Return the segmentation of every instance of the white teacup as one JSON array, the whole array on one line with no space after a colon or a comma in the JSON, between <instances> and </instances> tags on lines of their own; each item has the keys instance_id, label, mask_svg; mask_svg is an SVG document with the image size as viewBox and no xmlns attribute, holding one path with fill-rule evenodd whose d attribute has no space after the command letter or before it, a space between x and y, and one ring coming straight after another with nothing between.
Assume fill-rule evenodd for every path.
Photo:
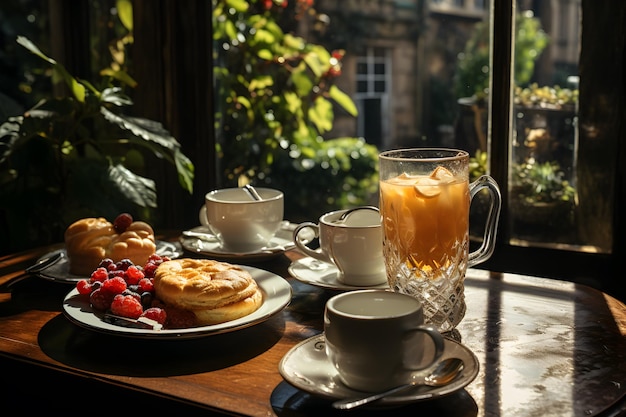
<instances>
[{"instance_id":1,"label":"white teacup","mask_svg":"<svg viewBox=\"0 0 626 417\"><path fill-rule=\"evenodd\" d=\"M330 361L336 369L341 380L345 385L353 389L372 392L385 390L411 381L412 375L417 371L431 367L440 359L444 350L444 339L434 327L424 325L422 305L417 299L405 294L382 290L358 290L342 293L331 298L326 304L324 316L324 328L326 352Z\"/></svg>"},{"instance_id":2,"label":"white teacup","mask_svg":"<svg viewBox=\"0 0 626 417\"><path fill-rule=\"evenodd\" d=\"M281 191L267 188L255 188L263 200L254 200L244 188L229 188L211 191L205 195L205 204L200 211L199 217L202 224L208 226L221 243L223 248L228 250L245 252L257 250L266 247L279 229L284 216L284 196Z\"/></svg>"},{"instance_id":3,"label":"white teacup","mask_svg":"<svg viewBox=\"0 0 626 417\"><path fill-rule=\"evenodd\" d=\"M338 280L346 285L361 286L369 286L381 284L386 282L386 275L382 247L382 231L380 215L377 208L369 206L331 212L320 217L319 224L305 222L298 225L293 234L294 242L299 249L308 256L335 265L339 271ZM320 248L314 250L308 247L310 234L301 232L306 229L311 229L319 239ZM347 213L344 220L340 218Z\"/></svg>"}]
</instances>

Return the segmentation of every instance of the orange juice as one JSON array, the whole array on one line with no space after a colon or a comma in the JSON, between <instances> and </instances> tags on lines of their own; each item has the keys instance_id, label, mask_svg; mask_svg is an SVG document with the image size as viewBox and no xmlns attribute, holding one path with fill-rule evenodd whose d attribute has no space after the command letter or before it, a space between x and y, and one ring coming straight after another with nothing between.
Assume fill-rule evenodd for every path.
<instances>
[{"instance_id":1,"label":"orange juice","mask_svg":"<svg viewBox=\"0 0 626 417\"><path fill-rule=\"evenodd\" d=\"M468 230L470 198L468 178L456 177L444 167L439 166L428 175L412 175L404 174L380 181L380 206L384 232L386 257L398 259L410 270L420 269L418 276L434 279L449 267L454 266L466 255L468 248Z\"/></svg>"}]
</instances>

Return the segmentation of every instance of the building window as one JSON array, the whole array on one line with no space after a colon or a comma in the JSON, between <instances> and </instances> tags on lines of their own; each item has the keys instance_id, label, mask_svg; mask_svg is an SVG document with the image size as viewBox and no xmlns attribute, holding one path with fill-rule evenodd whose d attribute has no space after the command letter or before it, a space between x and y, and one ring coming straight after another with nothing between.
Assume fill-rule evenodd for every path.
<instances>
[{"instance_id":1,"label":"building window","mask_svg":"<svg viewBox=\"0 0 626 417\"><path fill-rule=\"evenodd\" d=\"M383 145L387 131L388 107L389 93L392 80L390 79L391 65L390 53L387 49L378 47L367 47L364 55L358 56L356 60L356 92L354 97L359 113L357 120L357 136L364 137L368 143L376 144L379 148Z\"/></svg>"}]
</instances>

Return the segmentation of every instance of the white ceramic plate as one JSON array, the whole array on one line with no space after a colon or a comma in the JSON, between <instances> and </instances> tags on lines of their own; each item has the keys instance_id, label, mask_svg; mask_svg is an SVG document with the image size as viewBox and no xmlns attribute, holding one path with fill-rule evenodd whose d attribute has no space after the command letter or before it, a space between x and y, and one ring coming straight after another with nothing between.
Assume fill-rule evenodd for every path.
<instances>
[{"instance_id":1,"label":"white ceramic plate","mask_svg":"<svg viewBox=\"0 0 626 417\"><path fill-rule=\"evenodd\" d=\"M353 390L342 383L334 367L328 359L325 349L325 340L323 334L308 339L300 343L287 352L279 364L279 372L286 381L297 388L311 394L334 400L363 396L363 392ZM473 352L463 345L452 340L445 338L444 351L441 359L452 357L458 357L464 361L464 371L451 383L442 387L415 387L396 396L387 397L378 401L376 407L405 405L410 403L433 399L453 393L463 388L473 381L479 372L479 362ZM421 371L424 377L428 374L428 370ZM422 376L418 372L416 376Z\"/></svg>"},{"instance_id":2,"label":"white ceramic plate","mask_svg":"<svg viewBox=\"0 0 626 417\"><path fill-rule=\"evenodd\" d=\"M69 272L69 260L65 249L63 248L43 255L36 263L42 262L46 259L59 253L63 255L61 259L55 263L37 273L37 275L45 279L57 282L74 284L78 281L89 277L76 275ZM175 244L156 240L156 253L162 256L168 256L171 260L181 256L182 252Z\"/></svg>"},{"instance_id":3,"label":"white ceramic plate","mask_svg":"<svg viewBox=\"0 0 626 417\"><path fill-rule=\"evenodd\" d=\"M334 265L309 257L305 257L291 263L287 271L296 279L304 283L324 288L339 290L378 289L384 289L388 288L388 284L386 283L369 286L356 286L343 284L338 279L339 275L339 271Z\"/></svg>"},{"instance_id":4,"label":"white ceramic plate","mask_svg":"<svg viewBox=\"0 0 626 417\"><path fill-rule=\"evenodd\" d=\"M263 303L258 310L248 315L235 320L214 325L180 329L170 329L154 330L128 327L112 324L103 320L102 316L94 313L87 297L80 295L75 288L66 296L63 305L63 312L70 321L84 328L107 334L137 338L170 339L197 338L239 330L263 322L284 309L291 302L292 289L288 282L279 276L267 271L247 266L240 266L250 272L263 293Z\"/></svg>"},{"instance_id":5,"label":"white ceramic plate","mask_svg":"<svg viewBox=\"0 0 626 417\"><path fill-rule=\"evenodd\" d=\"M277 233L270 241L267 247L256 251L246 252L233 252L223 249L221 244L211 231L208 226L199 226L189 230L195 232L206 234L206 238L199 238L182 235L180 239L180 243L185 250L203 255L226 260L248 259L246 260L263 260L272 258L281 255L287 250L293 249L295 245L293 241L293 231L296 225L286 221L284 221Z\"/></svg>"}]
</instances>

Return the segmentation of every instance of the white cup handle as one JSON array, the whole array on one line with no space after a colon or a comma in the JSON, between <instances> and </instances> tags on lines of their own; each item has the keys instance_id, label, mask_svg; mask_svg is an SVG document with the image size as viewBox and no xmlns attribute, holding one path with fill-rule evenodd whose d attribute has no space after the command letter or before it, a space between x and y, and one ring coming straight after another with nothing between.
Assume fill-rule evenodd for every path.
<instances>
[{"instance_id":1,"label":"white cup handle","mask_svg":"<svg viewBox=\"0 0 626 417\"><path fill-rule=\"evenodd\" d=\"M294 242L298 249L308 256L328 263L332 263L331 259L327 255L323 253L321 249L313 250L306 245L312 240L299 236L300 232L306 229L311 229L314 233L315 238L319 237L319 225L311 222L305 222L298 225L294 230L293 234L293 238Z\"/></svg>"}]
</instances>

